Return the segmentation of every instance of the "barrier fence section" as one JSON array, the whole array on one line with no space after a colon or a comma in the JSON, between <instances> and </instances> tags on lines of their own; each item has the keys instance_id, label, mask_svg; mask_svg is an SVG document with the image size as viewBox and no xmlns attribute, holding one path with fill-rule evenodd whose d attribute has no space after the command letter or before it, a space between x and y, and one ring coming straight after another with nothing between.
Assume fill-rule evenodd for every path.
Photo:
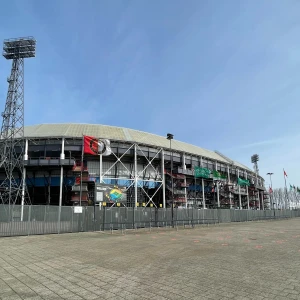
<instances>
[{"instance_id":1,"label":"barrier fence section","mask_svg":"<svg viewBox=\"0 0 300 300\"><path fill-rule=\"evenodd\" d=\"M81 213L77 213L73 207L43 206L20 206L0 205L0 237L29 235L50 234L85 232L109 230L120 230L144 228L159 227L165 227L192 226L204 224L213 224L233 222L241 222L290 218L300 217L300 210L243 210L221 209L174 209L174 216L172 221L172 208L160 209L148 207L144 208L108 207L84 207Z\"/></svg>"}]
</instances>

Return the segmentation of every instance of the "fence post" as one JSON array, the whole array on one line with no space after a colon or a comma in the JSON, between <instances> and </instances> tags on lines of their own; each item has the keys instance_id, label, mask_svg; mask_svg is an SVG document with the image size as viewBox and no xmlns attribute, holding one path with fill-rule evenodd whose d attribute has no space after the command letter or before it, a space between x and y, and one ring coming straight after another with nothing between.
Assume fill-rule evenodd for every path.
<instances>
[{"instance_id":1,"label":"fence post","mask_svg":"<svg viewBox=\"0 0 300 300\"><path fill-rule=\"evenodd\" d=\"M46 210L47 206L45 206L44 213L44 219L43 230L43 234L45 234L45 230L46 218Z\"/></svg>"},{"instance_id":2,"label":"fence post","mask_svg":"<svg viewBox=\"0 0 300 300\"><path fill-rule=\"evenodd\" d=\"M27 230L28 228L27 232L28 236L30 235L30 231L31 221L31 207L32 209L31 205L29 205L28 218L28 226Z\"/></svg>"},{"instance_id":3,"label":"fence post","mask_svg":"<svg viewBox=\"0 0 300 300\"><path fill-rule=\"evenodd\" d=\"M9 225L10 223L9 228L10 228L9 231L9 236L12 236L12 232L13 222L12 224L13 220L13 214L12 209L10 204L9 207Z\"/></svg>"},{"instance_id":4,"label":"fence post","mask_svg":"<svg viewBox=\"0 0 300 300\"><path fill-rule=\"evenodd\" d=\"M61 220L61 206L59 206L58 221L58 234L60 234Z\"/></svg>"},{"instance_id":5,"label":"fence post","mask_svg":"<svg viewBox=\"0 0 300 300\"><path fill-rule=\"evenodd\" d=\"M135 206L131 208L133 209L133 211L132 224L134 230L135 228L135 210L138 208Z\"/></svg>"},{"instance_id":6,"label":"fence post","mask_svg":"<svg viewBox=\"0 0 300 300\"><path fill-rule=\"evenodd\" d=\"M105 229L105 215L106 217L105 210L106 206L102 206L103 210L103 219L102 217L103 221L102 224L103 222L103 232Z\"/></svg>"}]
</instances>

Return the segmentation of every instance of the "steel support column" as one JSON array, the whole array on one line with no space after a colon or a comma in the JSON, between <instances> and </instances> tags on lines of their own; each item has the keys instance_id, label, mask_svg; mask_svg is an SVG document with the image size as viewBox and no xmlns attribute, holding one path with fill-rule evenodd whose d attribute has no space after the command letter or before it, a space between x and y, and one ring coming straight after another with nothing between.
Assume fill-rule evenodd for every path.
<instances>
[{"instance_id":1,"label":"steel support column","mask_svg":"<svg viewBox=\"0 0 300 300\"><path fill-rule=\"evenodd\" d=\"M261 192L262 206L262 210L264 210L264 197L263 192Z\"/></svg>"},{"instance_id":2,"label":"steel support column","mask_svg":"<svg viewBox=\"0 0 300 300\"><path fill-rule=\"evenodd\" d=\"M230 175L229 167L227 164L227 170L228 180L228 184L232 183L231 182ZM230 208L232 208L232 204L231 197L231 195L232 197L231 192L229 192L229 196Z\"/></svg>"},{"instance_id":3,"label":"steel support column","mask_svg":"<svg viewBox=\"0 0 300 300\"><path fill-rule=\"evenodd\" d=\"M207 208L206 207L205 198L204 183L204 180L202 177L202 191L203 205L203 209Z\"/></svg>"},{"instance_id":4,"label":"steel support column","mask_svg":"<svg viewBox=\"0 0 300 300\"><path fill-rule=\"evenodd\" d=\"M25 200L26 182L26 168L24 164L23 165L22 183L22 189L21 206L21 221L23 221L24 207ZM28 139L26 139L25 142L24 160L24 161L26 160L27 162L28 158Z\"/></svg>"},{"instance_id":5,"label":"steel support column","mask_svg":"<svg viewBox=\"0 0 300 300\"><path fill-rule=\"evenodd\" d=\"M162 178L163 198L163 208L166 208L165 189L165 180L164 165L164 151L162 148L161 155L161 170Z\"/></svg>"},{"instance_id":6,"label":"steel support column","mask_svg":"<svg viewBox=\"0 0 300 300\"><path fill-rule=\"evenodd\" d=\"M59 205L61 208L62 204L62 200L63 186L63 166L61 161L60 164L61 162L60 175L60 181L59 198ZM63 138L62 138L62 144L61 149L60 160L64 160L65 158L64 147L65 143L65 139Z\"/></svg>"},{"instance_id":7,"label":"steel support column","mask_svg":"<svg viewBox=\"0 0 300 300\"><path fill-rule=\"evenodd\" d=\"M184 179L184 183L185 189L184 187L185 195L184 193L185 201L185 208L187 208L187 196L186 181L186 175ZM183 153L182 156L182 167L185 171L186 170L185 155L185 153Z\"/></svg>"},{"instance_id":8,"label":"steel support column","mask_svg":"<svg viewBox=\"0 0 300 300\"><path fill-rule=\"evenodd\" d=\"M138 180L137 163L137 147L135 143L134 145L134 189L135 201L135 205L133 206L137 207L137 203L138 201L137 202L138 198L137 200L138 194Z\"/></svg>"},{"instance_id":9,"label":"steel support column","mask_svg":"<svg viewBox=\"0 0 300 300\"><path fill-rule=\"evenodd\" d=\"M247 200L247 208L249 211L250 207L249 198L248 186L246 186ZM246 173L246 177L245 175L246 180L248 180L247 171Z\"/></svg>"},{"instance_id":10,"label":"steel support column","mask_svg":"<svg viewBox=\"0 0 300 300\"><path fill-rule=\"evenodd\" d=\"M99 156L99 183L103 183L103 174L102 170L103 162L103 156L101 153Z\"/></svg>"},{"instance_id":11,"label":"steel support column","mask_svg":"<svg viewBox=\"0 0 300 300\"><path fill-rule=\"evenodd\" d=\"M217 180L217 186L216 184L217 190L217 204L218 208L220 208L220 204L219 189L219 183Z\"/></svg>"},{"instance_id":12,"label":"steel support column","mask_svg":"<svg viewBox=\"0 0 300 300\"><path fill-rule=\"evenodd\" d=\"M219 208L220 207L220 203L219 190L219 182L217 179L216 189L217 187L217 207ZM217 167L217 163L216 161L215 167L216 171L218 171Z\"/></svg>"},{"instance_id":13,"label":"steel support column","mask_svg":"<svg viewBox=\"0 0 300 300\"><path fill-rule=\"evenodd\" d=\"M240 189L240 185L238 183L238 187L239 199L239 208L242 209L241 193ZM239 170L238 168L237 173L238 179L239 177Z\"/></svg>"}]
</instances>

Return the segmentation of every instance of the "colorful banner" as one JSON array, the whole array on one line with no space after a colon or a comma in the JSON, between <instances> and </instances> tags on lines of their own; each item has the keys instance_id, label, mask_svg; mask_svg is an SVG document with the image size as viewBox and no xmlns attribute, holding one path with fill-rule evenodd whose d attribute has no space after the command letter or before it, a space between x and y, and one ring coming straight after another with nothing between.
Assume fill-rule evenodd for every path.
<instances>
[{"instance_id":1,"label":"colorful banner","mask_svg":"<svg viewBox=\"0 0 300 300\"><path fill-rule=\"evenodd\" d=\"M101 155L107 156L111 154L112 153L110 145L110 141L106 139L98 139L94 137L88 136L84 136L84 154L98 155L103 154Z\"/></svg>"},{"instance_id":2,"label":"colorful banner","mask_svg":"<svg viewBox=\"0 0 300 300\"><path fill-rule=\"evenodd\" d=\"M95 198L95 202L108 202L113 203L122 202L126 202L127 200L126 187L122 187L114 185L105 184L101 184L97 183L96 185Z\"/></svg>"},{"instance_id":3,"label":"colorful banner","mask_svg":"<svg viewBox=\"0 0 300 300\"><path fill-rule=\"evenodd\" d=\"M249 186L250 186L250 184L249 180L245 180L245 179L238 178L238 183L237 184L242 186L246 186L244 185Z\"/></svg>"},{"instance_id":4,"label":"colorful banner","mask_svg":"<svg viewBox=\"0 0 300 300\"><path fill-rule=\"evenodd\" d=\"M198 167L194 167L194 176L197 178L201 177L202 178L210 178L211 171L209 169L205 168Z\"/></svg>"}]
</instances>

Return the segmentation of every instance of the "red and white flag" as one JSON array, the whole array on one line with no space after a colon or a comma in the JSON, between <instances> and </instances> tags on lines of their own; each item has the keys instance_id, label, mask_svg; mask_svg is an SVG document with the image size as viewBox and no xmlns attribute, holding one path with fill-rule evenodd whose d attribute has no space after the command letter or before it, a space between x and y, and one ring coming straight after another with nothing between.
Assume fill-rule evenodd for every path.
<instances>
[{"instance_id":1,"label":"red and white flag","mask_svg":"<svg viewBox=\"0 0 300 300\"><path fill-rule=\"evenodd\" d=\"M271 187L269 187L269 192L270 194L274 192L273 191Z\"/></svg>"},{"instance_id":2,"label":"red and white flag","mask_svg":"<svg viewBox=\"0 0 300 300\"><path fill-rule=\"evenodd\" d=\"M286 172L285 171L284 169L284 176L287 177L288 177Z\"/></svg>"},{"instance_id":3,"label":"red and white flag","mask_svg":"<svg viewBox=\"0 0 300 300\"><path fill-rule=\"evenodd\" d=\"M107 156L111 154L112 153L110 145L110 141L107 139L100 139L90 136L84 136L84 154L98 155L103 154L101 155Z\"/></svg>"}]
</instances>

